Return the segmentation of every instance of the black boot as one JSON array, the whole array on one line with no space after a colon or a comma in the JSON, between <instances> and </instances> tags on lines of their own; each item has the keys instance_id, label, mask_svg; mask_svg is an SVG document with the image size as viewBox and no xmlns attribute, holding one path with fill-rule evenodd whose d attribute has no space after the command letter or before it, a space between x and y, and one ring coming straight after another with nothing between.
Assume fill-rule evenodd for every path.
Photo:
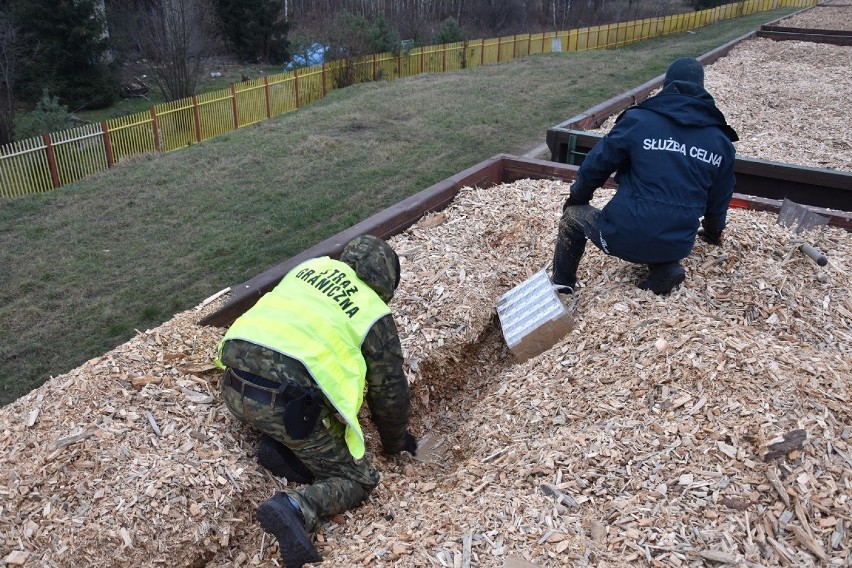
<instances>
[{"instance_id":1,"label":"black boot","mask_svg":"<svg viewBox=\"0 0 852 568\"><path fill-rule=\"evenodd\" d=\"M314 482L314 476L311 472L298 458L293 451L280 442L264 434L257 452L257 460L260 465L278 477L283 477L292 482L309 484Z\"/></svg>"},{"instance_id":2,"label":"black boot","mask_svg":"<svg viewBox=\"0 0 852 568\"><path fill-rule=\"evenodd\" d=\"M287 494L279 492L271 498L261 503L256 512L258 520L265 532L272 534L276 537L286 568L302 568L305 563L321 562L322 558L312 544L310 536L306 530L304 517L301 512L291 501Z\"/></svg>"},{"instance_id":3,"label":"black boot","mask_svg":"<svg viewBox=\"0 0 852 568\"><path fill-rule=\"evenodd\" d=\"M637 286L641 289L646 290L650 290L658 295L662 295L670 293L673 288L682 283L685 279L685 271L678 261L669 263L653 264L648 265L649 271L647 279L639 282Z\"/></svg>"}]
</instances>

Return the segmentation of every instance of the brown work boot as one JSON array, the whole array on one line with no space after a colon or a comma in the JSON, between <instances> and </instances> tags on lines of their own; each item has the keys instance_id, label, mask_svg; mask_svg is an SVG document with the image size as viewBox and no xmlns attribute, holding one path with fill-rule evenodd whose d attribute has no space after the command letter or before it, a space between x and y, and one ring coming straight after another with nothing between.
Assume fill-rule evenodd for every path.
<instances>
[{"instance_id":1,"label":"brown work boot","mask_svg":"<svg viewBox=\"0 0 852 568\"><path fill-rule=\"evenodd\" d=\"M311 542L311 538L305 527L305 521L300 509L294 503L286 493L280 492L262 503L255 512L264 531L276 537L286 568L301 568L308 563L320 562L322 558Z\"/></svg>"}]
</instances>

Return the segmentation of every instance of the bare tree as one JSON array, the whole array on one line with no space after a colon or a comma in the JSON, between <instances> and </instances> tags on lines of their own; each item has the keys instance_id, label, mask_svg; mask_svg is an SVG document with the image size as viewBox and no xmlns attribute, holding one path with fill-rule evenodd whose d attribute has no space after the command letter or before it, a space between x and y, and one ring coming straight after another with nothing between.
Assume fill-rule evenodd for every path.
<instances>
[{"instance_id":1,"label":"bare tree","mask_svg":"<svg viewBox=\"0 0 852 568\"><path fill-rule=\"evenodd\" d=\"M524 22L526 14L520 0L474 0L467 5L465 9L468 15L468 22L473 22L485 32L491 35L507 34L524 29Z\"/></svg>"},{"instance_id":2,"label":"bare tree","mask_svg":"<svg viewBox=\"0 0 852 568\"><path fill-rule=\"evenodd\" d=\"M416 42L425 43L430 34L429 23L418 10L416 6L410 6L405 10L395 14L395 21L400 33L403 38L416 40Z\"/></svg>"},{"instance_id":3,"label":"bare tree","mask_svg":"<svg viewBox=\"0 0 852 568\"><path fill-rule=\"evenodd\" d=\"M551 24L554 30L565 29L569 27L569 15L571 11L572 1L570 0L561 1L553 0L551 7Z\"/></svg>"},{"instance_id":4,"label":"bare tree","mask_svg":"<svg viewBox=\"0 0 852 568\"><path fill-rule=\"evenodd\" d=\"M201 73L201 65L204 57L208 55L213 44L215 12L208 0L151 0L142 3L126 0L120 4L119 13L113 15L113 19L122 29L124 36L130 39L131 46L137 50L140 57L146 59L152 66L151 73L165 100L176 100L194 95Z\"/></svg>"}]
</instances>

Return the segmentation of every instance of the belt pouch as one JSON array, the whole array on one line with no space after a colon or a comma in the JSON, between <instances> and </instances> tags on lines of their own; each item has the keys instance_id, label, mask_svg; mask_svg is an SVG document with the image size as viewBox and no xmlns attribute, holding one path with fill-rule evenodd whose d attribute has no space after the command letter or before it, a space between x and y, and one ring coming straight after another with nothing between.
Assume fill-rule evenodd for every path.
<instances>
[{"instance_id":1,"label":"belt pouch","mask_svg":"<svg viewBox=\"0 0 852 568\"><path fill-rule=\"evenodd\" d=\"M320 413L322 404L322 398L312 388L308 392L298 397L287 402L284 413L284 424L288 435L292 438L298 440L304 439L313 431Z\"/></svg>"}]
</instances>

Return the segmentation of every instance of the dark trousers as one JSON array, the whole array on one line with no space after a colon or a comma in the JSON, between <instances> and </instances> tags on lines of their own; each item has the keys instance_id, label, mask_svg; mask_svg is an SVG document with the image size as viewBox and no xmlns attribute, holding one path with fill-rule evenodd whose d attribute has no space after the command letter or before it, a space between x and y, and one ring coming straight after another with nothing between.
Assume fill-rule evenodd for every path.
<instances>
[{"instance_id":1,"label":"dark trousers","mask_svg":"<svg viewBox=\"0 0 852 568\"><path fill-rule=\"evenodd\" d=\"M607 252L602 243L598 226L598 219L602 211L590 205L566 206L560 221L553 263L553 284L567 286L574 289L576 285L578 267L585 250L586 244L589 240L600 249Z\"/></svg>"}]
</instances>

